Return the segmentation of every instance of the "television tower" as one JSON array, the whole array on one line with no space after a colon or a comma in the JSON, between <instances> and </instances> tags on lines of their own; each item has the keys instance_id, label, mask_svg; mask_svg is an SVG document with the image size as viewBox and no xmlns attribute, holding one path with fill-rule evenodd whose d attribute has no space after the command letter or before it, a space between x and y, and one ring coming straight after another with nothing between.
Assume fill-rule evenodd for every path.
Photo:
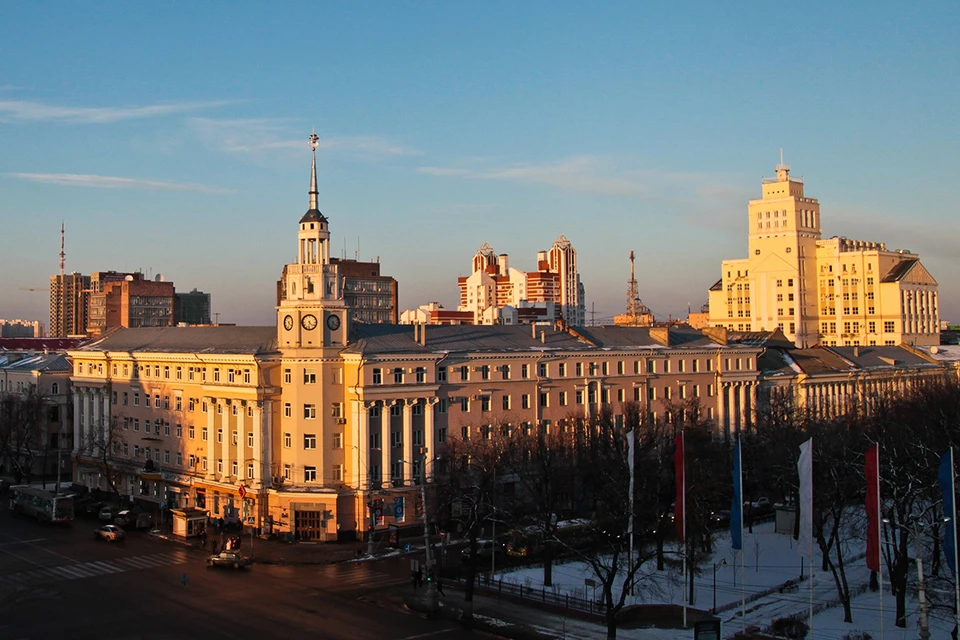
<instances>
[{"instance_id":1,"label":"television tower","mask_svg":"<svg viewBox=\"0 0 960 640\"><path fill-rule=\"evenodd\" d=\"M60 260L59 263L59 272L62 277L65 272L65 252L64 248L65 244L65 226L62 220L61 229L61 249L59 255Z\"/></svg>"}]
</instances>

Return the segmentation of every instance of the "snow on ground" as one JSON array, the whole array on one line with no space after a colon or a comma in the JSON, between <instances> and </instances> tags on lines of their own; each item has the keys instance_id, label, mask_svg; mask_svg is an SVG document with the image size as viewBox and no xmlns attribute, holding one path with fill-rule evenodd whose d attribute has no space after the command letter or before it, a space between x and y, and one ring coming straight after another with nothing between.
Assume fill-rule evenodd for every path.
<instances>
[{"instance_id":1,"label":"snow on ground","mask_svg":"<svg viewBox=\"0 0 960 640\"><path fill-rule=\"evenodd\" d=\"M713 558L696 580L694 608L708 611L713 605L713 566L718 565L716 572L716 600L723 626L723 638L730 638L744 626L768 627L774 619L796 614L805 615L810 610L811 596L817 612L809 640L838 640L850 632L867 631L875 640L917 637L919 608L915 599L907 603L908 621L907 630L894 627L895 600L887 588L884 599L884 634L880 634L880 603L878 594L866 591L852 600L852 624L844 623L842 606L828 607L838 597L832 573L820 571L821 557L818 548L814 552L814 575L811 583L809 563L804 560L804 580L783 593L777 591L750 602L750 597L801 577L801 559L792 536L775 533L773 522L755 526L753 533L744 532L744 553L733 551L729 535L716 535ZM683 586L679 568L659 573L645 565L639 573L644 577L637 583L656 587L637 590L648 595L627 596L627 603L662 602L682 604ZM585 586L584 579L597 580L590 566L582 561L554 565L552 590L561 594L592 598L594 589ZM848 550L846 572L851 591L856 594L867 585L870 576L863 557L863 542L852 543ZM538 567L498 572L496 579L534 589L542 589L543 569ZM641 640L660 640L668 638L693 638L693 631L620 629L617 637ZM565 638L595 638L597 625L575 621L565 621ZM931 639L948 638L954 621L930 617ZM741 596L747 600L745 617L741 616ZM622 578L617 583L616 599Z\"/></svg>"}]
</instances>

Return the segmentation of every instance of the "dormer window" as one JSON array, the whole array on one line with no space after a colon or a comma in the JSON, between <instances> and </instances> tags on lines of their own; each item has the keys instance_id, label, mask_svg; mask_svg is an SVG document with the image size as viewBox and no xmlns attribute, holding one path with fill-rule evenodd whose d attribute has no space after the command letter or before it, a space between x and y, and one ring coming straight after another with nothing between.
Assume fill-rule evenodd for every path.
<instances>
[{"instance_id":1,"label":"dormer window","mask_svg":"<svg viewBox=\"0 0 960 640\"><path fill-rule=\"evenodd\" d=\"M310 223L310 228L311 230L314 229L314 223Z\"/></svg>"}]
</instances>

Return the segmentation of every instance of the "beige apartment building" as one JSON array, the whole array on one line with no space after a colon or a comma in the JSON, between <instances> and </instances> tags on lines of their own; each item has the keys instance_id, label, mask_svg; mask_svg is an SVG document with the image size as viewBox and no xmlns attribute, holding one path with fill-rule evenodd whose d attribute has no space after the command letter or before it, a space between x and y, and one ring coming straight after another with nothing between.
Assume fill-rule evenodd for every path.
<instances>
[{"instance_id":1,"label":"beige apartment building","mask_svg":"<svg viewBox=\"0 0 960 640\"><path fill-rule=\"evenodd\" d=\"M837 346L939 345L939 307L937 282L919 261L919 256L905 250L889 250L884 243L837 238L822 239L819 201L805 196L803 180L789 175L790 167L782 163L776 167L777 177L762 180L762 198L748 203L748 258L722 261L721 278L709 290L709 324L735 331L772 331L778 329L801 348L819 344Z\"/></svg>"}]
</instances>

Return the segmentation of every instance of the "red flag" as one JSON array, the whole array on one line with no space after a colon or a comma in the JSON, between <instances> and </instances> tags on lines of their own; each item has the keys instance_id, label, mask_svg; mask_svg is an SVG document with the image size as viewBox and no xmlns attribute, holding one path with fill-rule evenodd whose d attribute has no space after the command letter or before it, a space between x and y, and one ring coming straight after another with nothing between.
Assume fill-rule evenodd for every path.
<instances>
[{"instance_id":1,"label":"red flag","mask_svg":"<svg viewBox=\"0 0 960 640\"><path fill-rule=\"evenodd\" d=\"M685 507L684 502L685 496L684 457L684 441L682 430L675 438L674 464L675 468L676 499L674 510L674 522L678 539L680 542L684 542L685 526Z\"/></svg>"},{"instance_id":2,"label":"red flag","mask_svg":"<svg viewBox=\"0 0 960 640\"><path fill-rule=\"evenodd\" d=\"M866 502L865 507L868 520L866 562L869 570L880 572L880 508L879 485L879 455L878 446L876 445L866 452L865 470L866 484Z\"/></svg>"}]
</instances>

